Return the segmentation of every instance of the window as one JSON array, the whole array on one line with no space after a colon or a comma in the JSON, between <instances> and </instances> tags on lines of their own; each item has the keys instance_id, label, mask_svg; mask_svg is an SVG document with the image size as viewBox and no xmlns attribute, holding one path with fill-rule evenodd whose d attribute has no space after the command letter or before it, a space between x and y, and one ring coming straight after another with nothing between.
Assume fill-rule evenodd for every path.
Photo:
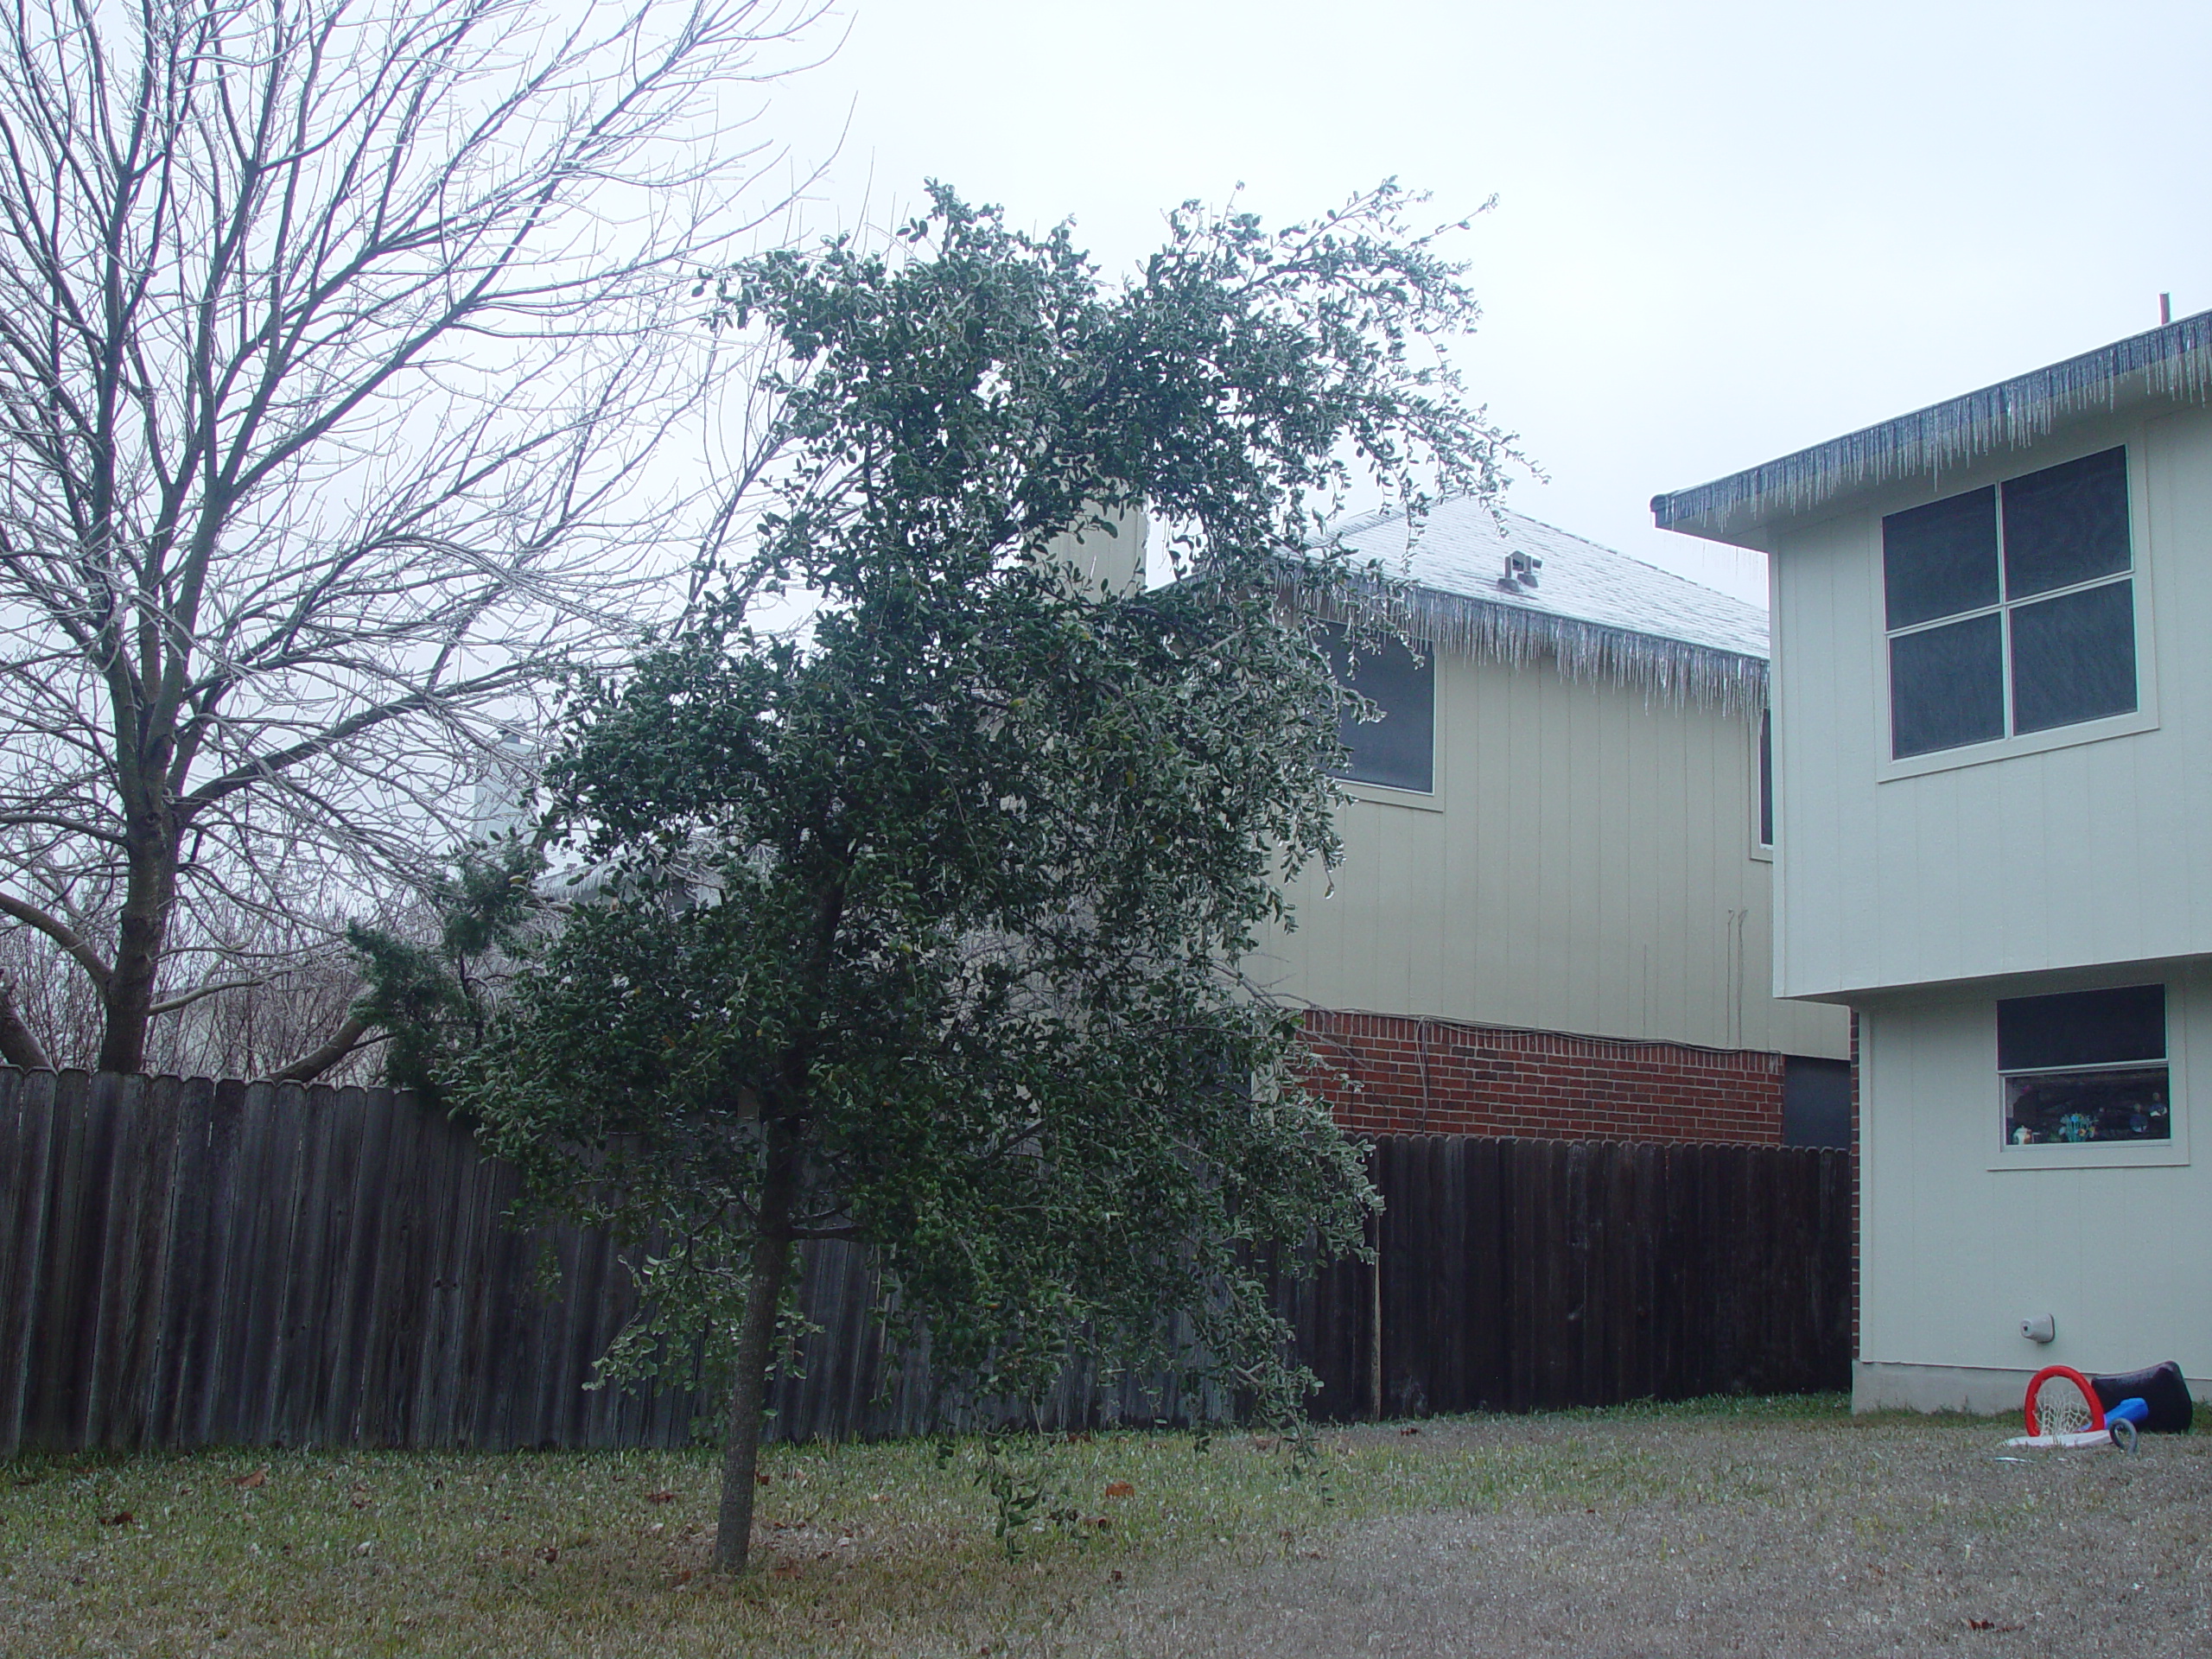
<instances>
[{"instance_id":1,"label":"window","mask_svg":"<svg viewBox=\"0 0 2212 1659\"><path fill-rule=\"evenodd\" d=\"M2138 708L2133 589L2125 448L2115 448L1885 518L1883 523L1885 625L1888 638L1892 758L1900 759L2133 712Z\"/></svg>"},{"instance_id":2,"label":"window","mask_svg":"<svg viewBox=\"0 0 2212 1659\"><path fill-rule=\"evenodd\" d=\"M1850 1144L1852 1107L1852 1070L1849 1061L1786 1055L1783 1064L1783 1144L1796 1147L1846 1147Z\"/></svg>"},{"instance_id":3,"label":"window","mask_svg":"<svg viewBox=\"0 0 2212 1659\"><path fill-rule=\"evenodd\" d=\"M2164 987L2152 985L2005 1000L1997 1004L1998 1065L2003 1080L2005 1141L2013 1146L2124 1141L2171 1141L2173 1136L2168 1071Z\"/></svg>"},{"instance_id":4,"label":"window","mask_svg":"<svg viewBox=\"0 0 2212 1659\"><path fill-rule=\"evenodd\" d=\"M1341 626L1324 624L1319 642L1338 683L1354 689L1382 709L1382 719L1361 722L1348 711L1340 728L1340 738L1350 753L1339 775L1347 780L1380 785L1425 794L1433 791L1433 652L1417 655L1397 640L1387 638L1351 647Z\"/></svg>"},{"instance_id":5,"label":"window","mask_svg":"<svg viewBox=\"0 0 2212 1659\"><path fill-rule=\"evenodd\" d=\"M1758 719L1756 757L1758 798L1757 809L1758 816L1757 844L1760 849L1771 849L1775 838L1775 800L1773 779L1770 709L1762 709Z\"/></svg>"}]
</instances>

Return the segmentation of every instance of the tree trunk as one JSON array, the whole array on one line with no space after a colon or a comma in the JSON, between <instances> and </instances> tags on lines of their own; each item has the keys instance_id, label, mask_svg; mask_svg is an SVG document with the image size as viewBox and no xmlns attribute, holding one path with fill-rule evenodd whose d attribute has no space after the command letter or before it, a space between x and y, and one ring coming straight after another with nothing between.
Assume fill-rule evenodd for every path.
<instances>
[{"instance_id":1,"label":"tree trunk","mask_svg":"<svg viewBox=\"0 0 2212 1659\"><path fill-rule=\"evenodd\" d=\"M163 812L156 823L131 824L127 884L111 975L104 991L105 1026L97 1069L106 1072L130 1073L143 1070L155 993L175 897L178 864L177 839L170 816Z\"/></svg>"},{"instance_id":2,"label":"tree trunk","mask_svg":"<svg viewBox=\"0 0 2212 1659\"><path fill-rule=\"evenodd\" d=\"M791 1224L797 1180L797 1160L787 1135L771 1126L756 1237L733 1380L713 1564L717 1571L742 1573L748 1560L766 1389L782 1290L789 1271L791 1249Z\"/></svg>"}]
</instances>

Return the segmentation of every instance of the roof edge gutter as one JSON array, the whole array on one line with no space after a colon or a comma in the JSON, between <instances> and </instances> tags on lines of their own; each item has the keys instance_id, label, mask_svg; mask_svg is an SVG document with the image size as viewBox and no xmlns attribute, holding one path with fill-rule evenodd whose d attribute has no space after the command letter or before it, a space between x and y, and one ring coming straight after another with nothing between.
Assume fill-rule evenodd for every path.
<instances>
[{"instance_id":1,"label":"roof edge gutter","mask_svg":"<svg viewBox=\"0 0 2212 1659\"><path fill-rule=\"evenodd\" d=\"M1767 706L1768 664L1764 658L1411 584L1368 581L1316 582L1287 567L1278 575L1278 590L1287 601L1326 620L1343 622L1375 615L1438 649L1516 666L1548 657L1571 682L1641 690L1647 697L1677 706L1692 704L1750 717Z\"/></svg>"},{"instance_id":2,"label":"roof edge gutter","mask_svg":"<svg viewBox=\"0 0 2212 1659\"><path fill-rule=\"evenodd\" d=\"M2207 311L1703 485L1653 497L1650 506L1657 527L1744 546L1764 546L1761 530L1775 518L1803 513L1855 491L1960 467L1982 455L2034 442L2065 419L2158 397L2202 403L2212 394L2212 311Z\"/></svg>"}]
</instances>

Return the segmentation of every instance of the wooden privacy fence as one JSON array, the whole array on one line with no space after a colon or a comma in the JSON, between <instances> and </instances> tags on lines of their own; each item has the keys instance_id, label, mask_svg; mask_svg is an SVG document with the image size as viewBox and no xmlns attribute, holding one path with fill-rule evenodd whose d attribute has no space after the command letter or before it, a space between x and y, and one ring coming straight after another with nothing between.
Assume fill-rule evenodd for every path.
<instances>
[{"instance_id":1,"label":"wooden privacy fence","mask_svg":"<svg viewBox=\"0 0 2212 1659\"><path fill-rule=\"evenodd\" d=\"M594 1363L635 1310L634 1291L609 1236L566 1226L512 1227L516 1172L478 1152L467 1129L391 1090L0 1070L0 1456L22 1449L333 1443L495 1447L683 1444L702 1402L680 1388L587 1390ZM1849 1355L1850 1192L1844 1153L1732 1146L1655 1146L1409 1136L1377 1142L1370 1166L1388 1206L1378 1222L1380 1262L1274 1273L1275 1294L1323 1388L1318 1414L1346 1418L1391 1414L1844 1387ZM772 1434L795 1440L919 1432L932 1427L925 1355L887 1356L874 1319L877 1282L863 1252L828 1242L803 1254L800 1302L811 1324L800 1373L778 1381ZM1106 1394L1072 1370L1044 1414L1048 1426L1186 1417L1189 1402L1129 1379Z\"/></svg>"},{"instance_id":2,"label":"wooden privacy fence","mask_svg":"<svg viewBox=\"0 0 2212 1659\"><path fill-rule=\"evenodd\" d=\"M1638 1398L1681 1399L1712 1394L1800 1392L1847 1388L1852 1344L1851 1172L1847 1151L1726 1144L1587 1142L1414 1135L1379 1140L1369 1166L1386 1205L1377 1220L1379 1273L1362 1263L1338 1263L1315 1279L1280 1287L1304 1357L1325 1385L1313 1409L1322 1416L1374 1415L1379 1377L1382 1415L1607 1404ZM1379 1366L1371 1343L1378 1311L1382 1338Z\"/></svg>"}]
</instances>

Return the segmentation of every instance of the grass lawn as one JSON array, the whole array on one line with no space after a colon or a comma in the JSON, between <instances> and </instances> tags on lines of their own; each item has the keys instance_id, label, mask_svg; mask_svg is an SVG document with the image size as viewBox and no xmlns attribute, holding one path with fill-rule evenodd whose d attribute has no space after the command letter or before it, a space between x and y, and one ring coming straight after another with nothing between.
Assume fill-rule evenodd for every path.
<instances>
[{"instance_id":1,"label":"grass lawn","mask_svg":"<svg viewBox=\"0 0 2212 1659\"><path fill-rule=\"evenodd\" d=\"M1410 1569L1393 1552L1427 1529L1493 1525L1516 1541L1600 1517L1657 1517L1699 1516L1705 1541L1730 1529L1831 1529L1871 1560L1934 1548L1913 1529L1939 1523L1947 1539L2038 1529L2037 1504L2098 1502L2095 1483L2158 1469L2161 1503L2212 1499L2212 1436L2162 1442L2139 1459L2088 1453L2065 1467L1995 1463L2003 1427L1984 1421L1851 1420L1840 1398L1816 1396L1322 1431L1319 1463L1300 1469L1281 1446L1240 1433L1198 1450L1190 1436L1127 1433L1031 1446L1020 1454L1048 1489L1012 1560L996 1540L981 1447L963 1443L946 1466L923 1444L772 1448L752 1575L734 1585L706 1572L717 1466L709 1452L466 1454L231 1452L181 1456L22 1459L0 1470L0 1654L18 1655L789 1655L1261 1651L1243 1600L1265 1599L1287 1651L1325 1651L1340 1640L1297 1611L1300 1586ZM1603 1541L1559 1557L1574 1573L1598 1572ZM1440 1543L1460 1566L1484 1559L1480 1541ZM1630 1527L1615 1542L1638 1561L1653 1546ZM1955 1465L1960 1508L1935 1504ZM1422 1652L1414 1628L1382 1650ZM1854 1471L1884 1471L1854 1502Z\"/></svg>"}]
</instances>

